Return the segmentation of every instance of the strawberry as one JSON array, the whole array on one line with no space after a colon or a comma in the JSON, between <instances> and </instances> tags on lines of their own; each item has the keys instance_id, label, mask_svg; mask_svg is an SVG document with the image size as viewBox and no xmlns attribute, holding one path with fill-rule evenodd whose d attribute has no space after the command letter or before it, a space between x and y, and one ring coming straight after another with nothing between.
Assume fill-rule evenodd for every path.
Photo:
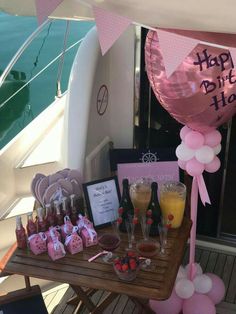
<instances>
[{"instance_id":1,"label":"strawberry","mask_svg":"<svg viewBox=\"0 0 236 314\"><path fill-rule=\"evenodd\" d=\"M123 208L122 207L118 209L119 216L120 214L121 216L123 212Z\"/></svg>"},{"instance_id":2,"label":"strawberry","mask_svg":"<svg viewBox=\"0 0 236 314\"><path fill-rule=\"evenodd\" d=\"M132 263L130 264L130 268L131 270L135 270L137 267L137 265L135 261L134 263Z\"/></svg>"},{"instance_id":3,"label":"strawberry","mask_svg":"<svg viewBox=\"0 0 236 314\"><path fill-rule=\"evenodd\" d=\"M133 224L138 224L138 219L139 218L135 217L133 219Z\"/></svg>"},{"instance_id":4,"label":"strawberry","mask_svg":"<svg viewBox=\"0 0 236 314\"><path fill-rule=\"evenodd\" d=\"M133 251L128 251L127 254L128 257L135 257L136 255L137 254Z\"/></svg>"},{"instance_id":5,"label":"strawberry","mask_svg":"<svg viewBox=\"0 0 236 314\"><path fill-rule=\"evenodd\" d=\"M124 271L125 272L126 271L130 268L129 267L127 263L123 264L121 267L123 272Z\"/></svg>"},{"instance_id":6,"label":"strawberry","mask_svg":"<svg viewBox=\"0 0 236 314\"><path fill-rule=\"evenodd\" d=\"M139 209L138 208L134 208L134 213L137 215L139 213Z\"/></svg>"},{"instance_id":7,"label":"strawberry","mask_svg":"<svg viewBox=\"0 0 236 314\"><path fill-rule=\"evenodd\" d=\"M148 217L151 217L152 215L152 210L150 208L149 211L148 209L146 213Z\"/></svg>"},{"instance_id":8,"label":"strawberry","mask_svg":"<svg viewBox=\"0 0 236 314\"><path fill-rule=\"evenodd\" d=\"M121 224L122 222L122 217L119 217L117 220L118 224Z\"/></svg>"},{"instance_id":9,"label":"strawberry","mask_svg":"<svg viewBox=\"0 0 236 314\"><path fill-rule=\"evenodd\" d=\"M121 264L117 263L116 265L115 263L115 268L120 271L122 270L122 268Z\"/></svg>"},{"instance_id":10,"label":"strawberry","mask_svg":"<svg viewBox=\"0 0 236 314\"><path fill-rule=\"evenodd\" d=\"M150 225L153 223L153 220L150 218L147 219L147 224Z\"/></svg>"},{"instance_id":11,"label":"strawberry","mask_svg":"<svg viewBox=\"0 0 236 314\"><path fill-rule=\"evenodd\" d=\"M118 257L114 259L114 264L120 263L120 258Z\"/></svg>"},{"instance_id":12,"label":"strawberry","mask_svg":"<svg viewBox=\"0 0 236 314\"><path fill-rule=\"evenodd\" d=\"M171 214L168 215L168 220L172 221L174 218L175 217Z\"/></svg>"}]
</instances>

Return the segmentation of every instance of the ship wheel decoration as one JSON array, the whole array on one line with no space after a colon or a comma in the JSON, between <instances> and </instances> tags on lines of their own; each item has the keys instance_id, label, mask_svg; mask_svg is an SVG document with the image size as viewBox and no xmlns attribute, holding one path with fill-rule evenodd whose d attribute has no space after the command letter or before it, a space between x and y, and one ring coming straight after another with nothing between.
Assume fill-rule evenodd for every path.
<instances>
[{"instance_id":1,"label":"ship wheel decoration","mask_svg":"<svg viewBox=\"0 0 236 314\"><path fill-rule=\"evenodd\" d=\"M142 163L149 163L156 162L160 159L157 157L157 153L151 153L150 150L146 153L142 153L142 157L141 159Z\"/></svg>"}]
</instances>

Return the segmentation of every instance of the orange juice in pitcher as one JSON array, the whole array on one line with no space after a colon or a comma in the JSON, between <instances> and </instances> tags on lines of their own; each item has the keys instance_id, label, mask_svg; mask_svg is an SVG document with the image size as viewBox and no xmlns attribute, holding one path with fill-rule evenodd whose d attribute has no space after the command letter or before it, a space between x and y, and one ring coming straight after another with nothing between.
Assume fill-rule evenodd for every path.
<instances>
[{"instance_id":1,"label":"orange juice in pitcher","mask_svg":"<svg viewBox=\"0 0 236 314\"><path fill-rule=\"evenodd\" d=\"M177 228L181 226L184 214L185 207L186 193L186 189L185 185L179 182L171 181L173 182L167 182L163 185L161 186L160 193L160 205L164 221L166 224L169 219L169 218L171 214L173 219L170 221L171 225L171 228Z\"/></svg>"}]
</instances>

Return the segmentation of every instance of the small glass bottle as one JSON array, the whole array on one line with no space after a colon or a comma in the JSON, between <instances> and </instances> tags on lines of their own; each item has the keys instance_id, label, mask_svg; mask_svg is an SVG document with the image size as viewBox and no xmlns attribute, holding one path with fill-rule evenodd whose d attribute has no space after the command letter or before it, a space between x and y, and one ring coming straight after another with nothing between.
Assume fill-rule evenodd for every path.
<instances>
[{"instance_id":1,"label":"small glass bottle","mask_svg":"<svg viewBox=\"0 0 236 314\"><path fill-rule=\"evenodd\" d=\"M37 232L37 227L34 221L33 220L32 213L28 213L27 216L27 223L26 228L28 237L32 235L32 234L36 234Z\"/></svg>"},{"instance_id":2,"label":"small glass bottle","mask_svg":"<svg viewBox=\"0 0 236 314\"><path fill-rule=\"evenodd\" d=\"M64 224L63 215L61 213L60 206L60 202L56 200L54 202L54 207L56 211L56 217L55 215L56 220L56 224L60 226Z\"/></svg>"},{"instance_id":3,"label":"small glass bottle","mask_svg":"<svg viewBox=\"0 0 236 314\"><path fill-rule=\"evenodd\" d=\"M70 216L71 222L73 225L76 225L76 223L78 219L77 209L75 205L75 196L73 193L71 196L70 194L71 204L71 212Z\"/></svg>"},{"instance_id":4,"label":"small glass bottle","mask_svg":"<svg viewBox=\"0 0 236 314\"><path fill-rule=\"evenodd\" d=\"M55 217L52 211L51 204L47 204L45 205L46 209L46 220L48 229L50 227L54 227L56 224Z\"/></svg>"},{"instance_id":5,"label":"small glass bottle","mask_svg":"<svg viewBox=\"0 0 236 314\"><path fill-rule=\"evenodd\" d=\"M37 213L38 221L37 219L38 227L38 232L46 232L47 230L47 223L43 216L43 208L39 208L37 209Z\"/></svg>"},{"instance_id":6,"label":"small glass bottle","mask_svg":"<svg viewBox=\"0 0 236 314\"><path fill-rule=\"evenodd\" d=\"M152 221L150 228L150 236L155 236L159 235L158 226L159 223L161 223L162 219L161 209L159 203L158 199L158 195L157 190L158 192L158 186L157 182L152 182L151 187L151 198L149 203L148 208L146 212L147 220L148 218L151 222Z\"/></svg>"},{"instance_id":7,"label":"small glass bottle","mask_svg":"<svg viewBox=\"0 0 236 314\"><path fill-rule=\"evenodd\" d=\"M15 229L17 244L18 248L22 249L26 249L27 247L27 240L26 233L25 229L22 224L21 216L17 216L16 219L16 231Z\"/></svg>"},{"instance_id":8,"label":"small glass bottle","mask_svg":"<svg viewBox=\"0 0 236 314\"><path fill-rule=\"evenodd\" d=\"M63 217L66 216L70 216L70 210L67 197L63 197L62 200L62 211Z\"/></svg>"},{"instance_id":9,"label":"small glass bottle","mask_svg":"<svg viewBox=\"0 0 236 314\"><path fill-rule=\"evenodd\" d=\"M125 221L130 219L130 218L134 216L134 208L132 203L131 200L129 192L129 183L128 179L124 179L122 183L123 187L122 195L119 208L120 217L119 220L119 230L122 232L127 232L126 228L126 224Z\"/></svg>"}]
</instances>

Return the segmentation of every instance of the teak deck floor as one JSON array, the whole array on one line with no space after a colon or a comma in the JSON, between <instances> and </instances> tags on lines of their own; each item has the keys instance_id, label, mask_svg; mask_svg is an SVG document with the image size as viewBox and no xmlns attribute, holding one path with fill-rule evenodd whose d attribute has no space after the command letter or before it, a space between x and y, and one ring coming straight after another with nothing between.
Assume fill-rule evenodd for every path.
<instances>
[{"instance_id":1,"label":"teak deck floor","mask_svg":"<svg viewBox=\"0 0 236 314\"><path fill-rule=\"evenodd\" d=\"M201 264L204 272L213 272L222 278L226 286L226 295L224 300L221 304L217 306L217 314L236 314L236 256L232 253L216 251L217 250L198 247L196 250L196 261ZM77 306L67 305L66 301L75 294L73 290L66 285L63 285L54 290L50 293L44 293L44 299L49 313L58 314L72 314L75 310ZM131 314L140 313L140 307L137 305L125 295L119 295L107 308L103 313L106 314ZM106 296L106 292L99 290L93 296L94 303L98 303ZM183 261L183 265L187 264L188 260L188 250L187 248ZM85 314L89 314L88 310L82 308L78 313Z\"/></svg>"}]
</instances>

